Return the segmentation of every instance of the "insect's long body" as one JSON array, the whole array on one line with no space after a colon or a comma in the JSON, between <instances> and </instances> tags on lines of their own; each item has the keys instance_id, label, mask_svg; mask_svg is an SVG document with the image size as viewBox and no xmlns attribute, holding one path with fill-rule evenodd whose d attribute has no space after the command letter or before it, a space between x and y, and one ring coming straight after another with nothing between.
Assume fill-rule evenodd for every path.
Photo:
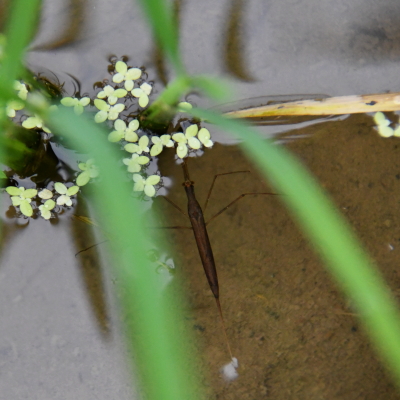
<instances>
[{"instance_id":1,"label":"insect's long body","mask_svg":"<svg viewBox=\"0 0 400 400\"><path fill-rule=\"evenodd\" d=\"M188 199L188 214L193 230L199 253L205 273L211 289L216 299L219 299L219 288L215 263L211 245L209 239L203 214L203 212L195 196L193 182L187 180L183 183Z\"/></svg>"},{"instance_id":2,"label":"insect's long body","mask_svg":"<svg viewBox=\"0 0 400 400\"><path fill-rule=\"evenodd\" d=\"M182 165L183 166L184 178L185 180L183 184L188 200L188 214L192 227L202 263L208 282L216 301L220 316L229 353L232 359L232 353L230 348L219 298L219 288L216 268L213 254L202 209L195 196L194 187L194 183L190 179L186 162L185 159Z\"/></svg>"}]
</instances>

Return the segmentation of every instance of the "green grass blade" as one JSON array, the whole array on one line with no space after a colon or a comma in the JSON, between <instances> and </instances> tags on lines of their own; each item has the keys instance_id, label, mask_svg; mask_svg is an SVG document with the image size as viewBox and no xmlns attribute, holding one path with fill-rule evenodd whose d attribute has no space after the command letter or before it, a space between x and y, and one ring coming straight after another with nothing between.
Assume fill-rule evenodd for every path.
<instances>
[{"instance_id":1,"label":"green grass blade","mask_svg":"<svg viewBox=\"0 0 400 400\"><path fill-rule=\"evenodd\" d=\"M5 33L7 38L5 49L5 56L0 71L0 87L3 91L12 88L13 82L21 76L24 69L22 62L24 53L33 35L41 3L41 0L13 0L11 3L11 12L7 22Z\"/></svg>"},{"instance_id":2,"label":"green grass blade","mask_svg":"<svg viewBox=\"0 0 400 400\"><path fill-rule=\"evenodd\" d=\"M117 167L121 156L120 152L106 140L107 133L84 117L77 117L71 110L61 109L50 116L50 126L54 130L74 141L80 151L89 152L94 157L101 171L101 183L94 186L96 191L94 201L102 227L106 226L112 237L111 246L115 273L120 293L124 293L121 300L124 315L128 315L130 321L127 325L128 340L133 346L136 357L135 362L141 375L147 398L151 400L181 400L196 399L196 369L190 355L188 341L179 328L179 319L176 314L177 302L163 295L159 276L155 272L154 264L150 263L145 254L151 243L148 233L142 224L143 203L132 198L132 182L124 183L124 173Z\"/></svg>"},{"instance_id":3,"label":"green grass blade","mask_svg":"<svg viewBox=\"0 0 400 400\"><path fill-rule=\"evenodd\" d=\"M138 0L148 19L154 35L160 47L166 53L173 64L178 75L185 75L185 70L180 56L178 38L177 26L171 9L164 0Z\"/></svg>"},{"instance_id":4,"label":"green grass blade","mask_svg":"<svg viewBox=\"0 0 400 400\"><path fill-rule=\"evenodd\" d=\"M209 111L194 109L193 115L207 120L227 130L242 140L241 145L250 158L256 163L264 175L272 184L278 193L285 194L279 198L287 205L294 218L322 256L327 267L345 292L353 301L371 339L390 368L399 386L400 384L400 321L397 306L378 270L374 266L343 217L338 212L320 187L299 161L281 146L274 145L271 141L260 137L255 130L237 120L227 119Z\"/></svg>"}]
</instances>

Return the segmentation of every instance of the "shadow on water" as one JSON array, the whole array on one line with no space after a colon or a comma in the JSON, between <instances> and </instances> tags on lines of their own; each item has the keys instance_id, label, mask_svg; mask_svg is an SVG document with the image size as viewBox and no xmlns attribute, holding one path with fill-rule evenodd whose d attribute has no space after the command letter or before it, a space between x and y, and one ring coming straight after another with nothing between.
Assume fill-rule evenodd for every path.
<instances>
[{"instance_id":1,"label":"shadow on water","mask_svg":"<svg viewBox=\"0 0 400 400\"><path fill-rule=\"evenodd\" d=\"M30 49L32 51L45 51L56 50L75 45L79 40L83 40L83 33L87 19L87 16L90 2L86 0L68 0L64 2L64 7L63 14L66 15L66 20L64 24L62 24L63 29L56 38L52 38L50 42L35 46Z\"/></svg>"},{"instance_id":2,"label":"shadow on water","mask_svg":"<svg viewBox=\"0 0 400 400\"><path fill-rule=\"evenodd\" d=\"M249 71L248 59L245 55L245 40L246 36L244 30L244 20L246 8L246 3L242 0L235 0L231 3L229 11L227 14L224 53L224 63L227 72L236 78L242 81L253 82L256 80Z\"/></svg>"},{"instance_id":3,"label":"shadow on water","mask_svg":"<svg viewBox=\"0 0 400 400\"><path fill-rule=\"evenodd\" d=\"M159 81L165 86L167 86L169 79L168 73L167 62L165 55L161 47L158 43L154 42L153 47L151 59L151 64L154 65L156 75ZM172 11L176 24L176 29L178 33L180 29L182 8L184 1L182 0L174 0L173 3Z\"/></svg>"},{"instance_id":4,"label":"shadow on water","mask_svg":"<svg viewBox=\"0 0 400 400\"><path fill-rule=\"evenodd\" d=\"M110 338L111 330L109 312L109 305L106 300L106 292L103 271L103 265L97 247L90 247L99 243L99 238L94 233L94 227L78 218L72 218L71 223L71 233L77 250L75 255L83 286L99 329L105 339ZM84 197L80 196L76 207L74 211L74 215L79 216L90 216Z\"/></svg>"}]
</instances>

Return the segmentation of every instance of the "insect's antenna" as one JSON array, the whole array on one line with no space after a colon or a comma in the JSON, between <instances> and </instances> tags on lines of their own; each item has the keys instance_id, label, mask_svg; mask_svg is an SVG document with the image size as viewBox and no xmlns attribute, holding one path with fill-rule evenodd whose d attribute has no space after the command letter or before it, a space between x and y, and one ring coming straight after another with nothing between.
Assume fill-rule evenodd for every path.
<instances>
[{"instance_id":1,"label":"insect's antenna","mask_svg":"<svg viewBox=\"0 0 400 400\"><path fill-rule=\"evenodd\" d=\"M231 359L233 359L233 357L227 334L227 333L224 320L220 303L219 298L215 297L220 316L226 341L227 346Z\"/></svg>"}]
</instances>

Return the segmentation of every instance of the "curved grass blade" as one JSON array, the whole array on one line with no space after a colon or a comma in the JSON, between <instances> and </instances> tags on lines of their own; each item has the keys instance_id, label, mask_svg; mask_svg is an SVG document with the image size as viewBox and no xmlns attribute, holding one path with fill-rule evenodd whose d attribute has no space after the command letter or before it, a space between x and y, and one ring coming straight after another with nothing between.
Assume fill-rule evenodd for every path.
<instances>
[{"instance_id":1,"label":"curved grass blade","mask_svg":"<svg viewBox=\"0 0 400 400\"><path fill-rule=\"evenodd\" d=\"M94 124L83 115L78 118L70 109L60 109L50 115L49 123L53 130L73 140L79 150L91 154L102 172L100 184L95 189L94 205L97 211L97 218L102 226L106 226L114 240L110 241L114 265L114 271L121 296L123 315L129 315L129 321L126 327L128 344L132 346L135 356L135 363L141 376L143 385L149 400L164 399L184 400L197 398L196 372L187 340L181 333L177 334L177 328L181 323L175 312L179 300L173 300L163 295L159 277L155 272L155 268L146 257L145 250L152 243L141 221L143 203L132 197L132 184L124 182L123 174L118 167L120 155L104 138L107 134L99 126Z\"/></svg>"},{"instance_id":2,"label":"curved grass blade","mask_svg":"<svg viewBox=\"0 0 400 400\"><path fill-rule=\"evenodd\" d=\"M182 62L179 51L177 24L175 24L175 20L172 12L172 8L168 6L166 2L162 0L139 0L139 2L146 15L153 30L154 36L162 49L167 54L175 69L178 75L185 75L185 69Z\"/></svg>"},{"instance_id":3,"label":"curved grass blade","mask_svg":"<svg viewBox=\"0 0 400 400\"><path fill-rule=\"evenodd\" d=\"M7 40L5 46L5 56L1 65L0 84L1 92L5 91L9 91L13 94L11 90L14 80L18 78L22 75L24 69L22 62L25 49L29 43L33 35L41 3L41 0L12 0L11 12L7 23L5 32Z\"/></svg>"}]
</instances>

